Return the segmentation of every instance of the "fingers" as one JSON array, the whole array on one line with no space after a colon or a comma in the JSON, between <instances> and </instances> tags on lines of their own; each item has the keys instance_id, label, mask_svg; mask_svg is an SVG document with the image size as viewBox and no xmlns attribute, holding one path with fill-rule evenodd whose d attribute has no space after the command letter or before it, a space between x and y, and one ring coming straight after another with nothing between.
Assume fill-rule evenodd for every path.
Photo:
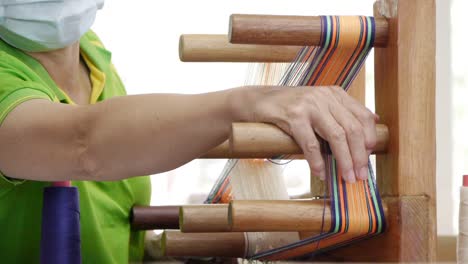
<instances>
[{"instance_id":1,"label":"fingers","mask_svg":"<svg viewBox=\"0 0 468 264\"><path fill-rule=\"evenodd\" d=\"M356 181L356 176L354 170L354 166L353 161L348 143L346 132L343 128L335 119L329 112L327 113L322 113L319 119L314 118L315 129L321 137L327 140L329 144L333 154L337 161L339 168L343 171L343 176L347 181L352 183Z\"/></svg>"},{"instance_id":2,"label":"fingers","mask_svg":"<svg viewBox=\"0 0 468 264\"><path fill-rule=\"evenodd\" d=\"M326 175L325 168L325 164L322 156L321 151L320 143L316 136L314 131L306 118L303 122L299 122L295 125L291 125L291 133L296 141L300 146L303 150L305 158L309 164L311 174L314 176L318 176L321 180L325 180Z\"/></svg>"},{"instance_id":3,"label":"fingers","mask_svg":"<svg viewBox=\"0 0 468 264\"><path fill-rule=\"evenodd\" d=\"M337 104L334 109L331 113L339 125L342 127L346 134L346 137L353 164L354 173L356 177L362 180L366 180L368 175L367 165L368 163L368 153L366 149L365 142L365 135L364 130L360 122L348 111L347 111L343 105ZM343 173L347 175L345 170Z\"/></svg>"},{"instance_id":4,"label":"fingers","mask_svg":"<svg viewBox=\"0 0 468 264\"><path fill-rule=\"evenodd\" d=\"M368 157L376 143L377 137L375 123L378 118L358 102L348 95L339 87L298 87L291 89L282 89L278 92L263 97L262 101L256 105L268 107L257 107L260 114L255 115L261 117L258 121L274 123L292 136L301 147L308 162L313 175L325 179L325 162L322 156L320 144L315 132L328 141L339 167L343 173L343 178L349 182L355 182L357 178L364 180L368 178Z\"/></svg>"},{"instance_id":5,"label":"fingers","mask_svg":"<svg viewBox=\"0 0 468 264\"><path fill-rule=\"evenodd\" d=\"M377 138L375 125L375 121L377 117L358 102L348 95L339 87L317 87L326 98L322 97L319 106L319 116L315 113L311 113L314 128L322 137L328 141L339 166L343 173L343 177L349 182L353 182L357 179L364 180L368 179L368 157L376 144Z\"/></svg>"},{"instance_id":6,"label":"fingers","mask_svg":"<svg viewBox=\"0 0 468 264\"><path fill-rule=\"evenodd\" d=\"M337 97L342 103L362 125L365 142L366 151L370 154L373 150L377 143L376 123L379 119L379 116L373 113L365 107L359 102L349 95L339 87L334 87L335 93L334 93Z\"/></svg>"}]
</instances>

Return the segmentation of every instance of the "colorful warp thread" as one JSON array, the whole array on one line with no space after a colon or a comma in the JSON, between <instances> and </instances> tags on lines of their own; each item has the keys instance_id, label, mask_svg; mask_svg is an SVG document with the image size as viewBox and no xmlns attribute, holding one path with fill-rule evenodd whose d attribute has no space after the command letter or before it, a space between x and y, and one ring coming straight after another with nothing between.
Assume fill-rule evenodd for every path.
<instances>
[{"instance_id":1,"label":"colorful warp thread","mask_svg":"<svg viewBox=\"0 0 468 264\"><path fill-rule=\"evenodd\" d=\"M379 193L375 183L374 175L370 163L368 167L369 176L367 180L351 184L345 182L333 156L325 154L328 188L332 221L331 228L327 232L298 241L284 246L247 256L252 259L271 260L289 259L306 255L312 255L382 233L385 228L385 219ZM337 85L347 90L358 73L374 43L375 29L375 20L371 17L349 17L323 16L321 42L320 47L306 47L301 50L296 59L287 70L279 84L289 86L312 86ZM230 160L208 197L206 203L225 203L232 199L229 173L236 164L235 160Z\"/></svg>"}]
</instances>

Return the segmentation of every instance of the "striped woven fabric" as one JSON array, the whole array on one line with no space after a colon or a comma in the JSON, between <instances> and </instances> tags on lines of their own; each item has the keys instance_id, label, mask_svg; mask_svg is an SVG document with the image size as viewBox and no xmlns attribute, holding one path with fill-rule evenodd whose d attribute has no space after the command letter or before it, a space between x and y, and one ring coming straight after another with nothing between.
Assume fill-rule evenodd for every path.
<instances>
[{"instance_id":1,"label":"striped woven fabric","mask_svg":"<svg viewBox=\"0 0 468 264\"><path fill-rule=\"evenodd\" d=\"M333 156L325 155L328 189L332 222L330 230L326 230L319 235L312 236L290 244L248 256L252 259L273 260L288 259L306 255L312 255L379 234L385 229L385 219L379 193L375 183L374 173L369 162L369 176L367 180L351 184L345 182ZM373 45L375 32L375 23L373 17L351 16L347 17L323 16L321 43L319 47L306 47L301 50L296 59L285 72L279 84L289 86L311 86L338 85L347 90L359 71ZM236 160L230 160L208 197L206 203L226 203L232 199L229 173L236 164Z\"/></svg>"}]
</instances>

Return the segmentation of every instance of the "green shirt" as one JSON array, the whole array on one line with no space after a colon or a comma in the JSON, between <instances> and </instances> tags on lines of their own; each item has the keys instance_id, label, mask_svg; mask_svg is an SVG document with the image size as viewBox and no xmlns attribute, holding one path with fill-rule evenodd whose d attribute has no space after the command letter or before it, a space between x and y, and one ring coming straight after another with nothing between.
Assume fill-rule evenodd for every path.
<instances>
[{"instance_id":1,"label":"green shirt","mask_svg":"<svg viewBox=\"0 0 468 264\"><path fill-rule=\"evenodd\" d=\"M137 177L125 180L109 182L76 181L72 184L79 188L81 215L80 221L81 229L81 242L83 263L127 263L141 260L143 255L144 237L144 232L131 231L129 224L129 212L134 204L145 205L149 204L151 190L149 177ZM42 182L13 180L14 175L4 175L0 174L0 263L38 263L40 253L41 217L43 188L51 184ZM56 85L47 72L38 61L0 40L0 125L12 109L24 101L39 98L50 100L59 103L73 104L68 96ZM111 63L111 53L104 48L96 35L90 31L80 41L81 53L90 68L93 87L91 98L91 103L104 100L111 97L125 95L125 90L121 81Z\"/></svg>"}]
</instances>

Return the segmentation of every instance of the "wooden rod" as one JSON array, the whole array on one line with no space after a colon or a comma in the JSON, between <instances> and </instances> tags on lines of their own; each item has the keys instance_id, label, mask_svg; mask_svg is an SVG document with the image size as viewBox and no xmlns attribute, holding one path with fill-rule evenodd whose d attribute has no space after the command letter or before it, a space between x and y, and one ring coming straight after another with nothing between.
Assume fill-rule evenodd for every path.
<instances>
[{"instance_id":1,"label":"wooden rod","mask_svg":"<svg viewBox=\"0 0 468 264\"><path fill-rule=\"evenodd\" d=\"M257 44L280 45L313 46L317 46L320 44L321 32L321 18L318 16L288 16L266 15L254 15L234 14L230 16L229 35L229 42L236 44ZM375 46L378 47L385 47L387 43L388 33L388 24L386 20L382 18L376 18Z\"/></svg>"},{"instance_id":2,"label":"wooden rod","mask_svg":"<svg viewBox=\"0 0 468 264\"><path fill-rule=\"evenodd\" d=\"M132 210L131 227L135 230L171 229L179 229L183 232L226 232L230 230L228 219L228 204L212 204L208 205L195 205L173 206L135 206Z\"/></svg>"},{"instance_id":3,"label":"wooden rod","mask_svg":"<svg viewBox=\"0 0 468 264\"><path fill-rule=\"evenodd\" d=\"M316 200L283 200L279 201L265 200L232 200L229 207L229 221L231 228L231 232L273 232L294 231L311 233L328 232L331 226L332 219L329 204L327 200L320 199ZM387 215L388 209L385 203L383 204L384 214Z\"/></svg>"},{"instance_id":4,"label":"wooden rod","mask_svg":"<svg viewBox=\"0 0 468 264\"><path fill-rule=\"evenodd\" d=\"M211 205L185 206L181 207L180 226L183 233L208 233L231 232L283 232L292 231L314 233L325 232L329 230L331 223L331 216L328 202L323 200L280 200L276 201L250 200L232 200L229 205ZM384 204L384 211L386 212L386 207Z\"/></svg>"},{"instance_id":5,"label":"wooden rod","mask_svg":"<svg viewBox=\"0 0 468 264\"><path fill-rule=\"evenodd\" d=\"M163 233L162 244L162 251L165 256L176 257L184 257L188 256L199 257L224 257L231 258L244 257L247 251L246 248L244 233L183 233L179 231L166 231Z\"/></svg>"},{"instance_id":6,"label":"wooden rod","mask_svg":"<svg viewBox=\"0 0 468 264\"><path fill-rule=\"evenodd\" d=\"M179 42L179 56L181 61L186 62L293 62L301 48L300 46L259 45L250 45L230 44L227 35L214 35L190 34L188 35L181 35Z\"/></svg>"},{"instance_id":7,"label":"wooden rod","mask_svg":"<svg viewBox=\"0 0 468 264\"><path fill-rule=\"evenodd\" d=\"M302 154L302 150L290 136L274 125L262 123L233 123L231 135L230 139L207 153L201 158L270 158L282 155L298 155ZM388 128L384 125L377 124L377 144L373 153L385 153L389 139Z\"/></svg>"},{"instance_id":8,"label":"wooden rod","mask_svg":"<svg viewBox=\"0 0 468 264\"><path fill-rule=\"evenodd\" d=\"M132 229L137 230L169 229L179 229L179 206L133 206L131 213L131 225Z\"/></svg>"},{"instance_id":9,"label":"wooden rod","mask_svg":"<svg viewBox=\"0 0 468 264\"><path fill-rule=\"evenodd\" d=\"M179 231L174 231L168 230L164 232L162 240L162 248L165 256L178 257L194 256L199 257L237 257L241 258L245 257L247 250L246 238L243 232L209 233L183 233ZM296 211L297 207L295 207L297 201L280 201L283 202L291 202L289 206L282 204L277 207L286 210L289 214L271 209L267 207L275 207L278 201L241 201L239 200L234 202L234 208L238 214L240 209L246 213L246 210L251 211L253 205L256 209L261 209L262 213L255 211L245 215L246 219L253 225L266 224L272 219L279 219L278 215L284 216L282 222L288 222L291 216L300 222L304 221L298 218L299 213ZM318 232L306 231L299 232L301 239L312 236ZM395 215L388 215L388 209L387 202L384 202L384 212L387 218L396 219L399 217ZM270 218L260 218L259 214L272 213L273 210L276 215ZM317 200L316 206L324 201ZM299 209L303 210L303 205L299 205ZM300 226L305 223L299 223ZM259 229L264 230L260 226ZM306 216L309 213L305 212Z\"/></svg>"},{"instance_id":10,"label":"wooden rod","mask_svg":"<svg viewBox=\"0 0 468 264\"><path fill-rule=\"evenodd\" d=\"M198 205L182 206L180 209L179 221L180 231L190 233L205 232L229 232L230 228L228 220L228 204L212 204L210 205Z\"/></svg>"},{"instance_id":11,"label":"wooden rod","mask_svg":"<svg viewBox=\"0 0 468 264\"><path fill-rule=\"evenodd\" d=\"M329 231L331 224L331 217L329 205L322 200L280 200L276 201L268 200L232 200L229 206L229 223L231 228L231 232L257 232L296 231L319 232L321 231L325 232Z\"/></svg>"}]
</instances>

